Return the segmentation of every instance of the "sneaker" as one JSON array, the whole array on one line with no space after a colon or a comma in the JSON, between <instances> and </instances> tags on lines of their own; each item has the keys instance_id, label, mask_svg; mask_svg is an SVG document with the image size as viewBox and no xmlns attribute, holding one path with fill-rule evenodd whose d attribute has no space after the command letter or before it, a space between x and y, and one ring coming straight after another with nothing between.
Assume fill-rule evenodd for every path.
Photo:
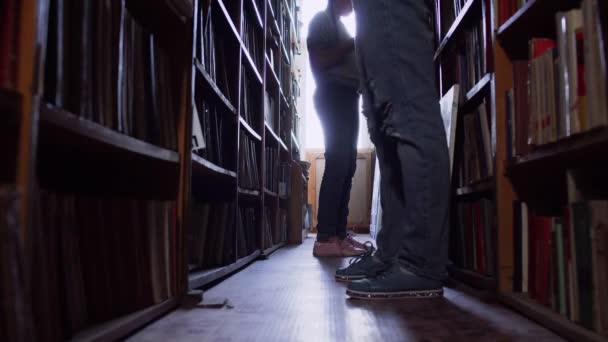
<instances>
[{"instance_id":1,"label":"sneaker","mask_svg":"<svg viewBox=\"0 0 608 342\"><path fill-rule=\"evenodd\" d=\"M341 241L336 238L333 238L326 241L316 241L313 248L313 256L318 257L343 257L343 250Z\"/></svg>"},{"instance_id":2,"label":"sneaker","mask_svg":"<svg viewBox=\"0 0 608 342\"><path fill-rule=\"evenodd\" d=\"M363 248L359 248L352 244L350 240L347 238L345 238L341 240L338 240L342 250L342 256L347 257L353 257L363 255L368 252L367 251L367 250Z\"/></svg>"},{"instance_id":3,"label":"sneaker","mask_svg":"<svg viewBox=\"0 0 608 342\"><path fill-rule=\"evenodd\" d=\"M345 239L346 240L353 246L356 248L366 250L368 247L367 243L368 244L373 248L374 248L372 243L370 242L363 243L358 241L354 238L354 236L349 233L348 233Z\"/></svg>"},{"instance_id":4,"label":"sneaker","mask_svg":"<svg viewBox=\"0 0 608 342\"><path fill-rule=\"evenodd\" d=\"M373 253L373 245L372 247L367 249L365 254L351 259L348 267L336 270L335 277L336 280L342 282L350 282L355 280L359 280L375 276L386 268L386 265L377 257Z\"/></svg>"},{"instance_id":5,"label":"sneaker","mask_svg":"<svg viewBox=\"0 0 608 342\"><path fill-rule=\"evenodd\" d=\"M360 299L387 299L410 298L437 298L443 296L443 291L442 282L418 276L396 263L395 263L387 269L373 278L369 278L349 283L346 293L349 297Z\"/></svg>"}]
</instances>

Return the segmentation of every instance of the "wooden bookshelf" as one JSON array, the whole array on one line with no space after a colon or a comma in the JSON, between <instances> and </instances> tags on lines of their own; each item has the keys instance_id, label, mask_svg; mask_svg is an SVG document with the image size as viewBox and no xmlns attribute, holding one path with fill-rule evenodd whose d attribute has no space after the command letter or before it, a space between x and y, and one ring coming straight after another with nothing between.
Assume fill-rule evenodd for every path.
<instances>
[{"instance_id":1,"label":"wooden bookshelf","mask_svg":"<svg viewBox=\"0 0 608 342\"><path fill-rule=\"evenodd\" d=\"M490 290L494 291L496 288L496 279L470 270L463 269L456 267L451 267L449 270L452 277L463 283L474 287L475 288L485 290Z\"/></svg>"},{"instance_id":2,"label":"wooden bookshelf","mask_svg":"<svg viewBox=\"0 0 608 342\"><path fill-rule=\"evenodd\" d=\"M469 186L461 187L456 189L456 196L461 197L477 195L487 193L493 191L495 186L495 182L493 178L485 180L473 184Z\"/></svg>"},{"instance_id":3,"label":"wooden bookshelf","mask_svg":"<svg viewBox=\"0 0 608 342\"><path fill-rule=\"evenodd\" d=\"M268 134L278 143L283 150L287 152L288 150L287 146L284 143L280 138L266 122L265 125L265 129Z\"/></svg>"},{"instance_id":4,"label":"wooden bookshelf","mask_svg":"<svg viewBox=\"0 0 608 342\"><path fill-rule=\"evenodd\" d=\"M295 46L286 46L280 36L293 35L298 14L270 8L269 1L242 0L192 1L168 0L82 1L82 15L65 16L60 6L50 6L50 0L21 0L15 14L15 43L16 66L8 87L0 89L0 126L2 130L0 158L4 167L0 179L20 190L17 199L19 235L24 246L32 246L26 257L25 276L43 290L34 292L30 317L18 317L32 326L32 340L120 340L177 307L189 289L205 286L238 271L262 255L264 207L274 209L268 220L279 224L279 211L290 204L290 198L268 190L264 183L264 145L273 144L282 150L279 162L290 163L293 140L281 141L278 134L290 132L295 106L288 106L285 96L295 71L288 63ZM50 230L64 238L64 225L74 226L87 242L95 228L90 214L103 218L104 239L97 236L95 247L109 256L98 261L88 250L69 251L57 248L58 239L44 239ZM218 248L202 255L203 262L194 265L188 238L192 232L206 233L200 223L203 210L216 214L208 243ZM274 132L265 130L262 92L273 87L282 116ZM91 300L117 300L106 311L85 317L79 326L64 327L67 312L89 309ZM278 34L277 63L288 74L280 79L268 69L270 62L263 58L269 34ZM238 249L236 212L244 209L256 217L248 223L246 254ZM260 180L258 191L241 187L241 167L246 162L256 165L251 169ZM260 62L245 44L245 18L259 33ZM83 283L61 279L62 287L57 284L58 267L77 259L81 266L65 267L70 272L81 271ZM252 96L250 123L244 120L241 85L244 74L250 81ZM160 258L156 276L147 274L136 264L154 256ZM247 136L256 152L245 161L240 159L239 138ZM54 302L76 286L84 288L81 300ZM63 24L79 28L68 32L57 27L57 15L70 21ZM212 11L212 25L199 25L204 11ZM208 38L214 45L213 53L197 44ZM278 29L284 14L290 22L284 33ZM128 238L118 238L118 229L127 227ZM264 256L285 245L286 241L277 242ZM202 58L203 50L214 54L214 59ZM198 119L201 129L193 133L194 119ZM199 132L206 144L194 146L200 139ZM93 278L101 279L93 290ZM221 265L207 270L204 265ZM33 283L27 283L22 288L33 288ZM290 0L279 2L288 8ZM111 287L103 282L115 279ZM201 32L212 26L213 33ZM31 311L39 304L44 309Z\"/></svg>"},{"instance_id":5,"label":"wooden bookshelf","mask_svg":"<svg viewBox=\"0 0 608 342\"><path fill-rule=\"evenodd\" d=\"M275 245L271 247L266 249L262 252L262 256L264 257L268 257L269 256L276 251L286 245L286 242L282 242L282 243L275 244Z\"/></svg>"},{"instance_id":6,"label":"wooden bookshelf","mask_svg":"<svg viewBox=\"0 0 608 342\"><path fill-rule=\"evenodd\" d=\"M544 37L547 38L555 38L555 21L554 16L557 12L574 8L580 5L581 0L530 0L498 29L497 36L498 40L510 59L515 60L528 59L528 41L532 38Z\"/></svg>"},{"instance_id":7,"label":"wooden bookshelf","mask_svg":"<svg viewBox=\"0 0 608 342\"><path fill-rule=\"evenodd\" d=\"M522 61L530 62L529 43L532 38L557 39L555 15L561 11L568 11L579 7L582 2L578 0L530 0L509 17L502 15L503 24L498 28L494 48L495 82L496 146L496 202L501 209L497 213L497 236L498 280L497 295L501 302L560 335L567 340L580 341L605 341L606 337L579 324L551 309L560 305L561 299L551 299L558 287L547 289L540 285L526 293L520 292L524 285L532 287L531 272L524 281L521 274L524 263L524 249L531 251L530 246L549 242L555 244L563 237L531 237L526 247L521 241L523 215L515 208L521 203L526 203L529 231L540 231L536 219L564 219L559 212L569 208L573 199L569 198L566 177L568 171L579 169L591 171L584 180L602 192L603 178L608 162L605 152L608 145L608 130L602 127L574 134L551 142L533 146L526 144L530 135L535 133L516 131L514 136L509 136L513 128L513 113L525 111L526 107L511 108L506 93L512 89L515 101L528 101L529 94L523 85L531 80L520 66ZM549 282L553 282L556 274L537 270L535 277L546 277ZM552 252L546 257L559 268L559 260ZM529 125L531 113L516 117ZM604 10L598 17L605 26L606 14ZM538 255L527 259L528 265L539 260ZM598 192L594 198L605 199L608 194ZM517 147L515 156L507 155L513 151L509 143ZM565 274L572 272L564 266L559 270ZM556 99L561 96L563 89L557 88ZM575 242L572 247L574 254L579 247ZM565 301L570 302L571 293L567 292ZM594 293L599 284L591 284ZM543 270L548 266L539 265ZM579 279L569 279L578 283ZM522 149L521 140L526 147ZM585 197L581 204L586 204Z\"/></svg>"},{"instance_id":8,"label":"wooden bookshelf","mask_svg":"<svg viewBox=\"0 0 608 342\"><path fill-rule=\"evenodd\" d=\"M488 73L471 89L466 93L464 101L460 108L465 110L469 110L473 108L478 105L482 99L486 98L491 85L492 77L493 75Z\"/></svg>"},{"instance_id":9,"label":"wooden bookshelf","mask_svg":"<svg viewBox=\"0 0 608 342\"><path fill-rule=\"evenodd\" d=\"M458 40L459 33L463 30L465 26L469 25L472 20L479 16L474 13L475 10L479 10L481 4L481 0L467 0L465 6L463 7L448 31L444 37L442 38L438 48L437 49L434 56L434 60L436 61L452 43Z\"/></svg>"}]
</instances>

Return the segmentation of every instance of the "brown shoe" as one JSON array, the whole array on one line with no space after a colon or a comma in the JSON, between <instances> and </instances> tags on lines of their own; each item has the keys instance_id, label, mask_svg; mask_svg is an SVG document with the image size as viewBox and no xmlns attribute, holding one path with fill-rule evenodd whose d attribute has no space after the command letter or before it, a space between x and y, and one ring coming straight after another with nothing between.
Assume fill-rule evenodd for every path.
<instances>
[{"instance_id":1,"label":"brown shoe","mask_svg":"<svg viewBox=\"0 0 608 342\"><path fill-rule=\"evenodd\" d=\"M344 240L339 240L342 251L342 255L346 257L351 257L358 256L362 255L366 253L366 250L363 248L359 248L353 245L352 240L347 237L348 238L342 239Z\"/></svg>"},{"instance_id":2,"label":"brown shoe","mask_svg":"<svg viewBox=\"0 0 608 342\"><path fill-rule=\"evenodd\" d=\"M326 241L316 241L313 248L313 256L318 257L343 257L341 242L338 238L332 238Z\"/></svg>"}]
</instances>

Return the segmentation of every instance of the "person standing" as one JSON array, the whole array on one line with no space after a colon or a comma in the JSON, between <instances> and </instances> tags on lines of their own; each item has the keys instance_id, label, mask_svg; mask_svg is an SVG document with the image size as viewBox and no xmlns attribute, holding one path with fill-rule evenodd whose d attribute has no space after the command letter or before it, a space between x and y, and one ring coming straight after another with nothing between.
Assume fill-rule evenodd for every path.
<instances>
[{"instance_id":1,"label":"person standing","mask_svg":"<svg viewBox=\"0 0 608 342\"><path fill-rule=\"evenodd\" d=\"M438 297L442 295L442 285L447 275L449 219L449 158L446 137L440 112L433 61L433 41L432 0L353 0L357 23L356 45L363 85L364 114L367 118L371 138L376 148L381 176L381 198L383 227L377 239L378 250L353 260L349 267L336 271L336 280L349 282L347 296L358 298Z\"/></svg>"},{"instance_id":2,"label":"person standing","mask_svg":"<svg viewBox=\"0 0 608 342\"><path fill-rule=\"evenodd\" d=\"M354 40L349 34L340 17L348 15L353 11L351 0L329 0L327 8L314 16L310 24L307 40L311 68L317 87L314 96L314 102L323 129L325 144L325 168L320 189L317 222L317 240L313 248L313 255L317 257L339 257L360 255L366 252L363 246L347 234L348 204L356 165L357 143L359 124L358 118L359 96L358 91L359 79L354 47Z\"/></svg>"}]
</instances>

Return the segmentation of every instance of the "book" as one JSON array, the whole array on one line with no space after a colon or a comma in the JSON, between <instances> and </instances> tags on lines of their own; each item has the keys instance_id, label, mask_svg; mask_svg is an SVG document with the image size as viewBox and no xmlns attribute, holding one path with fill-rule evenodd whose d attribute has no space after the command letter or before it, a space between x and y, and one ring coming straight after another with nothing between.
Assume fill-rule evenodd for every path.
<instances>
[{"instance_id":1,"label":"book","mask_svg":"<svg viewBox=\"0 0 608 342\"><path fill-rule=\"evenodd\" d=\"M455 145L457 124L457 117L459 108L460 90L460 86L456 84L440 99L440 105L442 117L446 133L446 137L450 155L450 175L453 169Z\"/></svg>"}]
</instances>

